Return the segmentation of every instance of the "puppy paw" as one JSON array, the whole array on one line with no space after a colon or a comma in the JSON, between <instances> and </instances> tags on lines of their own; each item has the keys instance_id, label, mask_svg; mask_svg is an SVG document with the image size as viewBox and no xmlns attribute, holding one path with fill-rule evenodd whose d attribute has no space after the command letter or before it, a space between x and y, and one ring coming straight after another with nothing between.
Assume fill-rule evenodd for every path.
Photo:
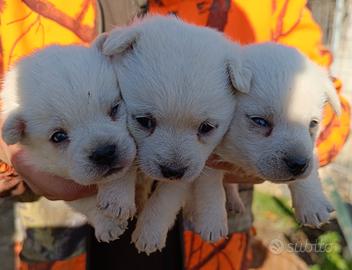
<instances>
[{"instance_id":1,"label":"puppy paw","mask_svg":"<svg viewBox=\"0 0 352 270\"><path fill-rule=\"evenodd\" d=\"M322 199L320 200L312 201L311 200L309 204L305 204L302 206L296 206L295 209L295 215L298 222L302 225L317 228L321 227L324 224L329 222L330 217L330 213L334 211L334 209L330 203L326 199Z\"/></svg>"},{"instance_id":2,"label":"puppy paw","mask_svg":"<svg viewBox=\"0 0 352 270\"><path fill-rule=\"evenodd\" d=\"M228 196L226 203L226 209L229 213L236 214L240 214L245 212L245 207L241 199L237 200L234 198L229 198Z\"/></svg>"},{"instance_id":3,"label":"puppy paw","mask_svg":"<svg viewBox=\"0 0 352 270\"><path fill-rule=\"evenodd\" d=\"M239 189L238 184L233 184L227 183L223 186L225 187L226 197L226 208L227 212L234 214L238 214L246 212L245 211L245 207L243 203L239 193Z\"/></svg>"},{"instance_id":4,"label":"puppy paw","mask_svg":"<svg viewBox=\"0 0 352 270\"><path fill-rule=\"evenodd\" d=\"M105 215L112 218L122 220L127 220L135 216L136 210L135 204L132 201L131 203L127 202L109 201L105 199L101 199L103 200L99 200L97 204L97 208Z\"/></svg>"},{"instance_id":5,"label":"puppy paw","mask_svg":"<svg viewBox=\"0 0 352 270\"><path fill-rule=\"evenodd\" d=\"M133 232L132 237L132 241L139 252L144 252L148 255L159 250L160 251L165 247L167 232L158 231L153 228L153 230L144 229L140 230L137 229Z\"/></svg>"},{"instance_id":6,"label":"puppy paw","mask_svg":"<svg viewBox=\"0 0 352 270\"><path fill-rule=\"evenodd\" d=\"M120 222L116 220L110 219L104 219L104 220L94 225L96 239L100 242L109 242L118 239L124 232L127 228L127 221L123 222Z\"/></svg>"},{"instance_id":7,"label":"puppy paw","mask_svg":"<svg viewBox=\"0 0 352 270\"><path fill-rule=\"evenodd\" d=\"M209 221L202 221L204 222L199 221L195 222L194 227L195 232L197 232L201 236L203 240L211 242L215 242L223 238L227 237L228 233L228 226L227 221L220 222L214 219L215 220Z\"/></svg>"}]
</instances>

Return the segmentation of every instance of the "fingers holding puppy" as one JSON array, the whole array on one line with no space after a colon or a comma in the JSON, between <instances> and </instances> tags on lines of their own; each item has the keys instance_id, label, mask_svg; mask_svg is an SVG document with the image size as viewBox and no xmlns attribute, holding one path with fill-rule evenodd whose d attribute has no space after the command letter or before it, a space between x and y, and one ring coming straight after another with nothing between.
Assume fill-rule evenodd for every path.
<instances>
[{"instance_id":1,"label":"fingers holding puppy","mask_svg":"<svg viewBox=\"0 0 352 270\"><path fill-rule=\"evenodd\" d=\"M225 183L244 183L257 184L262 183L265 181L261 178L253 175L246 174L241 168L230 162L222 160L221 159L218 155L212 154L207 161L207 165L212 168L215 169L225 171L224 178L223 178Z\"/></svg>"},{"instance_id":2,"label":"fingers holding puppy","mask_svg":"<svg viewBox=\"0 0 352 270\"><path fill-rule=\"evenodd\" d=\"M3 197L14 196L22 194L25 190L25 186L21 178L19 177L5 177L2 179L0 179L0 198Z\"/></svg>"},{"instance_id":3,"label":"fingers holding puppy","mask_svg":"<svg viewBox=\"0 0 352 270\"><path fill-rule=\"evenodd\" d=\"M36 170L33 166L29 165L25 160L25 155L24 151L20 150L12 154L11 161L13 166L16 170L23 178L26 183L31 189L35 194L43 196L51 200L61 200L70 201L90 196L97 193L96 186L82 186L70 180L66 179Z\"/></svg>"}]
</instances>

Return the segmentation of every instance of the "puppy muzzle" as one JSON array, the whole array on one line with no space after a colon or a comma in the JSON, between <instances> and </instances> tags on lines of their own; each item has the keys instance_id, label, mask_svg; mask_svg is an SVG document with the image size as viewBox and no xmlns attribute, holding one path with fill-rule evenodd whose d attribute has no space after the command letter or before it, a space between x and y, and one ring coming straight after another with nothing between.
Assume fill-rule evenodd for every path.
<instances>
[{"instance_id":1,"label":"puppy muzzle","mask_svg":"<svg viewBox=\"0 0 352 270\"><path fill-rule=\"evenodd\" d=\"M294 177L298 177L304 174L308 168L310 164L310 160L306 158L302 157L292 157L290 158L284 158L283 160L286 165L288 170Z\"/></svg>"},{"instance_id":2,"label":"puppy muzzle","mask_svg":"<svg viewBox=\"0 0 352 270\"><path fill-rule=\"evenodd\" d=\"M174 180L178 180L182 178L185 174L188 168L189 167L173 167L169 166L159 165L162 176L167 179Z\"/></svg>"},{"instance_id":3,"label":"puppy muzzle","mask_svg":"<svg viewBox=\"0 0 352 270\"><path fill-rule=\"evenodd\" d=\"M94 165L99 166L110 167L114 165L117 161L118 157L117 152L117 145L113 144L109 144L107 145L103 145L98 147L94 150L92 152L89 156L89 159Z\"/></svg>"}]
</instances>

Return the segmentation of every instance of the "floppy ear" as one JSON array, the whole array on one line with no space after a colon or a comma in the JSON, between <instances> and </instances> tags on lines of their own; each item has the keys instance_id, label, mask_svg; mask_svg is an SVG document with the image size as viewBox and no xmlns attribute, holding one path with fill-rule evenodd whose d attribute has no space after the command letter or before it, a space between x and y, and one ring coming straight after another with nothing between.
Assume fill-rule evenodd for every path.
<instances>
[{"instance_id":1,"label":"floppy ear","mask_svg":"<svg viewBox=\"0 0 352 270\"><path fill-rule=\"evenodd\" d=\"M326 78L326 82L324 84L324 89L327 100L331 105L337 115L340 115L341 113L341 105L340 100L338 96L335 88L332 82L329 78Z\"/></svg>"},{"instance_id":2,"label":"floppy ear","mask_svg":"<svg viewBox=\"0 0 352 270\"><path fill-rule=\"evenodd\" d=\"M229 75L230 81L235 89L243 93L249 93L252 79L252 74L251 70L242 66L237 62L239 61L229 60L227 64L227 71Z\"/></svg>"},{"instance_id":3,"label":"floppy ear","mask_svg":"<svg viewBox=\"0 0 352 270\"><path fill-rule=\"evenodd\" d=\"M92 48L96 48L98 51L102 51L104 42L105 42L108 36L108 33L104 32L106 33L102 33L96 37L96 39L92 42L91 46Z\"/></svg>"},{"instance_id":4,"label":"floppy ear","mask_svg":"<svg viewBox=\"0 0 352 270\"><path fill-rule=\"evenodd\" d=\"M20 113L18 111L14 111L7 117L3 125L2 130L2 137L6 144L11 145L15 144L19 142L23 139L25 132L25 122L22 117Z\"/></svg>"},{"instance_id":5,"label":"floppy ear","mask_svg":"<svg viewBox=\"0 0 352 270\"><path fill-rule=\"evenodd\" d=\"M110 56L123 53L124 52L131 47L132 44L136 42L140 34L139 30L140 29L135 26L129 26L131 27L120 28L113 30L109 35L105 41L103 45L103 54Z\"/></svg>"}]
</instances>

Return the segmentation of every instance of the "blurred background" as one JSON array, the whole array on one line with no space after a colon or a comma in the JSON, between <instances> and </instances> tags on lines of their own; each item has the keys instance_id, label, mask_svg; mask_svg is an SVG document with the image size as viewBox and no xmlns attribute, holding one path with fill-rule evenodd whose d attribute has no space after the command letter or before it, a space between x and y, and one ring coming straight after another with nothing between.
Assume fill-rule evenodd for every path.
<instances>
[{"instance_id":1,"label":"blurred background","mask_svg":"<svg viewBox=\"0 0 352 270\"><path fill-rule=\"evenodd\" d=\"M348 0L325 0L321 1L317 0L311 0L307 2L316 21L320 24L324 34L324 42L327 47L330 48L334 56L334 62L332 72L340 77L344 84L344 91L350 95L352 90L352 39L352 1Z\"/></svg>"}]
</instances>

